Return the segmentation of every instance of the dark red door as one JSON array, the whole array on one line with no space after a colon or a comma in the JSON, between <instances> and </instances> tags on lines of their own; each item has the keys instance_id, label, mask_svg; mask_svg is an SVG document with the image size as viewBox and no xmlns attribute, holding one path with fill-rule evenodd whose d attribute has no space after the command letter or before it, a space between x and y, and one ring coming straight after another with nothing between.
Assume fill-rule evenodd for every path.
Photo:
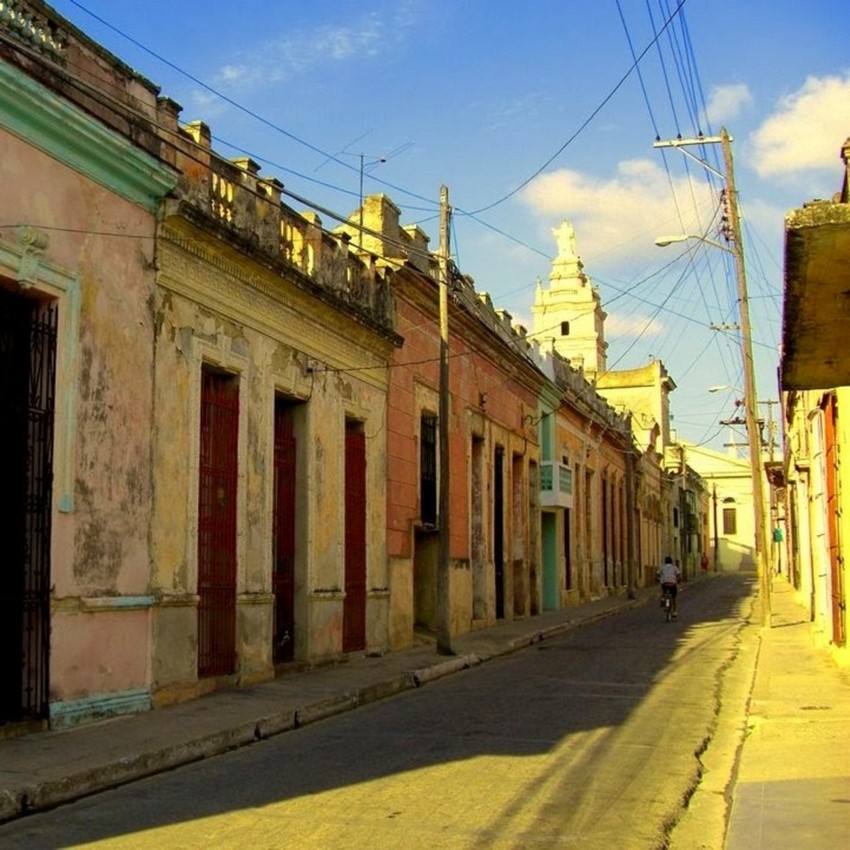
<instances>
[{"instance_id":1,"label":"dark red door","mask_svg":"<svg viewBox=\"0 0 850 850\"><path fill-rule=\"evenodd\" d=\"M360 425L356 423L346 423L345 469L345 596L343 618L343 651L348 652L364 649L366 645L366 469L365 436Z\"/></svg>"},{"instance_id":2,"label":"dark red door","mask_svg":"<svg viewBox=\"0 0 850 850\"><path fill-rule=\"evenodd\" d=\"M203 676L229 674L235 671L236 575L236 519L238 424L239 409L238 386L235 377L205 369L202 373L200 437L198 543L198 675Z\"/></svg>"},{"instance_id":3,"label":"dark red door","mask_svg":"<svg viewBox=\"0 0 850 850\"><path fill-rule=\"evenodd\" d=\"M285 662L293 660L294 650L295 507L296 484L296 440L293 434L293 407L279 399L275 406L274 454L273 571L274 612L273 657L275 662Z\"/></svg>"},{"instance_id":4,"label":"dark red door","mask_svg":"<svg viewBox=\"0 0 850 850\"><path fill-rule=\"evenodd\" d=\"M844 624L845 604L841 558L839 522L840 501L838 487L838 465L839 461L837 441L838 425L838 412L835 394L829 394L824 409L825 433L825 455L826 477L827 512L831 582L833 641L836 646L843 646L846 639Z\"/></svg>"}]
</instances>

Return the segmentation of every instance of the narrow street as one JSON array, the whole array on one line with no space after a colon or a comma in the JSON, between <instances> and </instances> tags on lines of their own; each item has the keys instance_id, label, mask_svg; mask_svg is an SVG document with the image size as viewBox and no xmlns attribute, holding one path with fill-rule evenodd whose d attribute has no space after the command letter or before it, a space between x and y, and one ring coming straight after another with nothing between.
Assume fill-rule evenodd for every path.
<instances>
[{"instance_id":1,"label":"narrow street","mask_svg":"<svg viewBox=\"0 0 850 850\"><path fill-rule=\"evenodd\" d=\"M5 848L108 847L229 848L248 844L256 848L506 848L510 847L659 848L699 779L698 753L710 742L726 670L735 657L741 630L751 610L751 575L715 577L688 586L682 594L679 622L666 624L656 606L649 604L413 691L201 763L0 827L0 844Z\"/></svg>"}]
</instances>

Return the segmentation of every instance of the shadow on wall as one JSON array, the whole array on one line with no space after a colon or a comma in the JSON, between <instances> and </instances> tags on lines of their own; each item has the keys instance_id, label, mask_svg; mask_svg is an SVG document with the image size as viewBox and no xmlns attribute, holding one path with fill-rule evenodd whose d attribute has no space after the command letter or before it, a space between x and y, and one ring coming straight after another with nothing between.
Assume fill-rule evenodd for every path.
<instances>
[{"instance_id":1,"label":"shadow on wall","mask_svg":"<svg viewBox=\"0 0 850 850\"><path fill-rule=\"evenodd\" d=\"M716 565L717 571L731 572L755 569L754 548L750 546L746 546L736 541L721 538L718 542Z\"/></svg>"}]
</instances>

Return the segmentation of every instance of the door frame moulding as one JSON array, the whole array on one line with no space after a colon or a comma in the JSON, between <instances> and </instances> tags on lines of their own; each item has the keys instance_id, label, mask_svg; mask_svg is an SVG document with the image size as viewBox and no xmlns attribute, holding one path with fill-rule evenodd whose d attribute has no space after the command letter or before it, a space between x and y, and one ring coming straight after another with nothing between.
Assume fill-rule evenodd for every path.
<instances>
[{"instance_id":1,"label":"door frame moulding","mask_svg":"<svg viewBox=\"0 0 850 850\"><path fill-rule=\"evenodd\" d=\"M17 283L21 290L28 290L58 302L58 312L54 439L54 506L59 512L69 513L74 511L74 449L76 434L76 417L80 314L80 280L76 274L49 261L45 256L49 243L48 234L26 224L16 227L16 242L10 241L5 231L0 228L0 276L6 277Z\"/></svg>"}]
</instances>

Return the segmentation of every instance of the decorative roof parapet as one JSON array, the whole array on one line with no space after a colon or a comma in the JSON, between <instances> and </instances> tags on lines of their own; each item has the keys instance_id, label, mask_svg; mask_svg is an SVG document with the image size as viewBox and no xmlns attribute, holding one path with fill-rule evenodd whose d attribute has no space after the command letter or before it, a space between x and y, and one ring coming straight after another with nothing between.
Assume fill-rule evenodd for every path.
<instances>
[{"instance_id":1,"label":"decorative roof parapet","mask_svg":"<svg viewBox=\"0 0 850 850\"><path fill-rule=\"evenodd\" d=\"M314 211L299 213L282 202L283 183L273 177L261 177L259 164L247 157L227 161L212 150L210 128L202 122L196 121L183 127L178 167L182 175L179 190L183 199L225 231L231 231L240 242L275 263L291 266L320 289L369 317L387 330L395 329L395 311L387 269L379 269L373 255L351 252L349 233L330 233L324 230L321 219Z\"/></svg>"},{"instance_id":2,"label":"decorative roof parapet","mask_svg":"<svg viewBox=\"0 0 850 850\"><path fill-rule=\"evenodd\" d=\"M627 434L631 432L631 416L628 410L618 410L611 406L602 396L597 393L593 384L587 380L582 369L574 366L554 349L554 343L550 341L539 342L534 340L530 345L528 352L538 369L550 379L558 388L564 401L589 416L604 424L613 431Z\"/></svg>"},{"instance_id":3,"label":"decorative roof parapet","mask_svg":"<svg viewBox=\"0 0 850 850\"><path fill-rule=\"evenodd\" d=\"M43 7L33 8L32 4L18 0L0 0L0 25L8 31L11 36L26 46L48 56L58 62L64 62L67 43L67 35L60 27L57 22L44 13Z\"/></svg>"}]
</instances>

